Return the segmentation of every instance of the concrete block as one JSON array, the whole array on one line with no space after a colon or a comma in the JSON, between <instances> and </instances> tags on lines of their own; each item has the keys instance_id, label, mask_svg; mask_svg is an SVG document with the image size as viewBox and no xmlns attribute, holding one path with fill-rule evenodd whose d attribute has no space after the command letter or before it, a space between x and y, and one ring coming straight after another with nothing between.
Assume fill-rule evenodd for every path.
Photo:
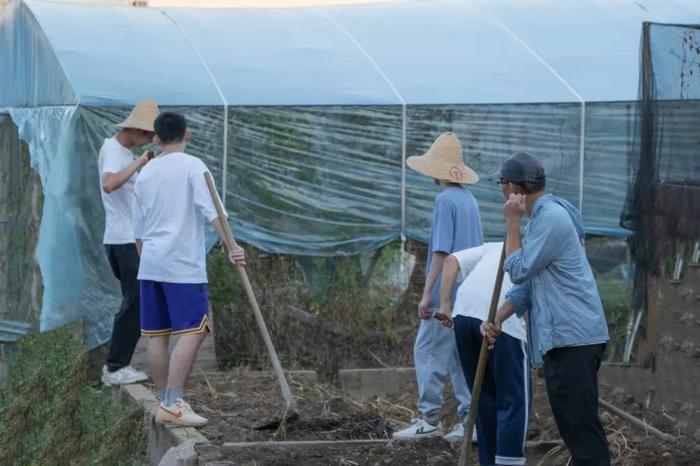
<instances>
[{"instance_id":1,"label":"concrete block","mask_svg":"<svg viewBox=\"0 0 700 466\"><path fill-rule=\"evenodd\" d=\"M194 447L196 443L194 440L189 440L179 445L171 448L170 448L162 458L158 464L158 466L197 466L198 461L197 454Z\"/></svg>"},{"instance_id":2,"label":"concrete block","mask_svg":"<svg viewBox=\"0 0 700 466\"><path fill-rule=\"evenodd\" d=\"M120 387L120 390L123 394L123 396L126 401L135 403L139 406L145 408L150 408L152 404L157 403L154 393L149 389L143 385L139 384L132 384L130 385L124 385Z\"/></svg>"},{"instance_id":3,"label":"concrete block","mask_svg":"<svg viewBox=\"0 0 700 466\"><path fill-rule=\"evenodd\" d=\"M403 368L387 368L355 369L339 370L339 380L341 389L353 397L364 398L382 397L390 394L402 392L411 389L416 380L415 370L412 366Z\"/></svg>"},{"instance_id":4,"label":"concrete block","mask_svg":"<svg viewBox=\"0 0 700 466\"><path fill-rule=\"evenodd\" d=\"M170 435L173 440L179 443L184 443L192 441L198 444L204 443L208 443L208 441L199 431L194 428L173 427L169 427L160 425L155 426L166 428L164 429L168 430Z\"/></svg>"},{"instance_id":5,"label":"concrete block","mask_svg":"<svg viewBox=\"0 0 700 466\"><path fill-rule=\"evenodd\" d=\"M189 443L195 444L208 443L207 439L194 428L185 428L175 427L156 423L151 415L148 427L148 452L150 464L155 466L160 464L161 460L172 448Z\"/></svg>"},{"instance_id":6,"label":"concrete block","mask_svg":"<svg viewBox=\"0 0 700 466\"><path fill-rule=\"evenodd\" d=\"M194 455L194 463L171 463L179 465L191 465L196 466L196 453L193 447L191 449L185 445L192 445L203 443L209 443L207 439L195 429L170 426L155 423L155 413L157 406L157 401L152 391L140 384L133 384L120 387L119 396L127 403L138 406L144 410L144 427L148 435L148 451L149 463L154 466L160 465L163 458L170 454L169 458L174 458L182 462L190 453ZM184 447L178 450L180 446Z\"/></svg>"}]
</instances>

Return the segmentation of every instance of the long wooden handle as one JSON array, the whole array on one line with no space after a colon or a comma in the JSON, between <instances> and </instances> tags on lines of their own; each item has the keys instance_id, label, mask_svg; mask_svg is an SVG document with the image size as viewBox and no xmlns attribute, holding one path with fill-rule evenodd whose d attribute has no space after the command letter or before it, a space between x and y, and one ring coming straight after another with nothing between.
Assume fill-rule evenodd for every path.
<instances>
[{"instance_id":1,"label":"long wooden handle","mask_svg":"<svg viewBox=\"0 0 700 466\"><path fill-rule=\"evenodd\" d=\"M477 414L479 401L489 352L487 339L483 338L475 377L472 392L471 404L460 455L459 466L466 466L471 463L470 459L471 455L472 438L475 420ZM506 252L506 239L504 239L502 251L499 263L497 275L488 316L488 323L494 322L502 287L504 275L504 264Z\"/></svg>"},{"instance_id":2,"label":"long wooden handle","mask_svg":"<svg viewBox=\"0 0 700 466\"><path fill-rule=\"evenodd\" d=\"M286 377L282 368L254 293L246 270L243 265L236 265L249 302L252 308L269 356L275 372L277 376L279 386L286 404L286 410L285 417L294 414L298 414L295 401L290 390ZM212 179L210 173L206 172L204 177L216 208L225 236L224 240L229 253L238 248L237 244L229 226L224 210L217 193Z\"/></svg>"}]
</instances>

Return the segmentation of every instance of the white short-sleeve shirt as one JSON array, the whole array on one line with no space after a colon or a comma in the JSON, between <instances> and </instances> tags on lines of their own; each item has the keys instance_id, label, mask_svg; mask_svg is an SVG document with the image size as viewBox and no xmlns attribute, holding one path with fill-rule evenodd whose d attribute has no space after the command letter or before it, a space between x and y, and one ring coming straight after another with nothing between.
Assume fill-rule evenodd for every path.
<instances>
[{"instance_id":1,"label":"white short-sleeve shirt","mask_svg":"<svg viewBox=\"0 0 700 466\"><path fill-rule=\"evenodd\" d=\"M134 243L134 239L132 222L134 198L134 187L138 174L136 173L125 183L119 188L109 193L105 192L102 188L102 179L106 173L116 173L121 171L134 161L134 157L131 151L119 143L115 137L105 139L100 151L98 161L100 194L105 212L105 229L103 237L103 244L125 244Z\"/></svg>"},{"instance_id":2,"label":"white short-sleeve shirt","mask_svg":"<svg viewBox=\"0 0 700 466\"><path fill-rule=\"evenodd\" d=\"M452 316L453 318L459 315L476 318L483 321L487 320L500 259L503 243L485 243L481 246L458 251L452 254L459 262L460 270L459 278L462 282L458 289ZM502 324L502 331L509 335L522 341L526 341L526 329L524 321L513 315ZM505 272L499 302L499 306L504 302L506 293L514 286Z\"/></svg>"},{"instance_id":3,"label":"white short-sleeve shirt","mask_svg":"<svg viewBox=\"0 0 700 466\"><path fill-rule=\"evenodd\" d=\"M134 236L142 241L142 248L138 279L175 283L207 283L205 253L205 225L217 218L217 211L203 175L209 171L205 164L197 158L184 153L172 153L152 159L142 170L135 187Z\"/></svg>"}]
</instances>

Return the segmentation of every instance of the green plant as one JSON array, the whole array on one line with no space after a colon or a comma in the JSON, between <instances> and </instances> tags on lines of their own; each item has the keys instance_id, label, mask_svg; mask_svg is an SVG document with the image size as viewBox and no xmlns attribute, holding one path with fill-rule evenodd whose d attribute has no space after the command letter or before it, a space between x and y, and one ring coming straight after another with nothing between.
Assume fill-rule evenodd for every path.
<instances>
[{"instance_id":1,"label":"green plant","mask_svg":"<svg viewBox=\"0 0 700 466\"><path fill-rule=\"evenodd\" d=\"M248 273L267 324L283 364L287 368L304 368L335 371L339 367L372 366L379 364L408 364L404 336L415 333L414 313L400 312L399 308L403 290L391 279L399 252L399 244L390 244L372 256L369 267L364 266L360 256L321 257L269 255L248 247ZM209 294L214 314L217 359L222 367L247 365L259 368L268 366L268 359L259 337L259 332L236 271L228 262L225 255L216 247L208 257Z\"/></svg>"},{"instance_id":2,"label":"green plant","mask_svg":"<svg viewBox=\"0 0 700 466\"><path fill-rule=\"evenodd\" d=\"M141 426L142 414L138 408L126 408L115 399L111 390L89 386L87 378L88 364L87 352L82 343L82 321L54 331L31 335L22 340L16 353L16 361L0 394L0 465L104 465L108 466L145 465L145 435Z\"/></svg>"},{"instance_id":3,"label":"green plant","mask_svg":"<svg viewBox=\"0 0 700 466\"><path fill-rule=\"evenodd\" d=\"M610 339L607 350L609 360L617 361L621 360L626 338L627 327L631 306L631 295L625 283L619 280L598 280L598 287L605 313L609 331Z\"/></svg>"}]
</instances>

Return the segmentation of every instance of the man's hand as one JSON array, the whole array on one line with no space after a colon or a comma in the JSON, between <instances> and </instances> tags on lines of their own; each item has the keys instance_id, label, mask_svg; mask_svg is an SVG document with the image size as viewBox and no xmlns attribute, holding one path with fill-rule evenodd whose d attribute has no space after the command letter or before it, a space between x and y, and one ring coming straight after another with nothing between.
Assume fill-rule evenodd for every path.
<instances>
[{"instance_id":1,"label":"man's hand","mask_svg":"<svg viewBox=\"0 0 700 466\"><path fill-rule=\"evenodd\" d=\"M483 322L480 329L483 337L487 339L489 349L493 349L495 343L497 339L501 332L501 323L497 321L493 323Z\"/></svg>"},{"instance_id":2,"label":"man's hand","mask_svg":"<svg viewBox=\"0 0 700 466\"><path fill-rule=\"evenodd\" d=\"M229 253L229 261L234 265L246 265L245 258L245 252L243 248L238 247Z\"/></svg>"},{"instance_id":3,"label":"man's hand","mask_svg":"<svg viewBox=\"0 0 700 466\"><path fill-rule=\"evenodd\" d=\"M418 307L418 317L422 319L428 319L432 318L432 312L429 306L430 302L430 295L426 296L424 295L421 300Z\"/></svg>"},{"instance_id":4,"label":"man's hand","mask_svg":"<svg viewBox=\"0 0 700 466\"><path fill-rule=\"evenodd\" d=\"M526 199L526 195L511 194L509 198L504 205L503 210L504 216L508 219L516 219L519 221L521 217L525 214L526 210L526 205L525 203Z\"/></svg>"},{"instance_id":5,"label":"man's hand","mask_svg":"<svg viewBox=\"0 0 700 466\"><path fill-rule=\"evenodd\" d=\"M451 310L441 307L441 309L434 313L434 318L440 321L441 324L447 328L453 328L454 323L451 317Z\"/></svg>"},{"instance_id":6,"label":"man's hand","mask_svg":"<svg viewBox=\"0 0 700 466\"><path fill-rule=\"evenodd\" d=\"M140 156L136 159L140 167L142 167L146 165L150 160L154 158L154 154L153 152L149 150L150 151L146 151Z\"/></svg>"}]
</instances>

